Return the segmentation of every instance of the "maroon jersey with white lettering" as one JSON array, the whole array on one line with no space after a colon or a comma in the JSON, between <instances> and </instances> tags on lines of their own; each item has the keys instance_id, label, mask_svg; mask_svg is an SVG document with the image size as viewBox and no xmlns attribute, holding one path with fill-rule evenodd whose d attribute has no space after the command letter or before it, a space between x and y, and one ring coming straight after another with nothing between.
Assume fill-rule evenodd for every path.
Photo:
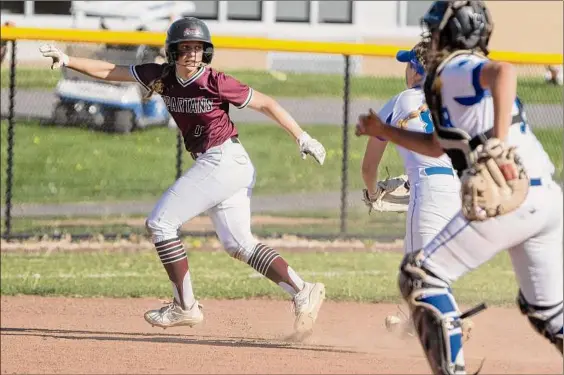
<instances>
[{"instance_id":1,"label":"maroon jersey with white lettering","mask_svg":"<svg viewBox=\"0 0 564 375\"><path fill-rule=\"evenodd\" d=\"M253 92L251 88L228 75L208 67L202 67L189 79L184 81L172 71L162 79L164 65L150 63L137 65L132 65L130 69L132 76L148 90L151 84L155 92L160 94L183 136L186 149L190 152L204 152L211 147L221 144L231 137L237 136L238 132L228 113L230 103L238 108L243 108L250 102Z\"/></svg>"}]
</instances>

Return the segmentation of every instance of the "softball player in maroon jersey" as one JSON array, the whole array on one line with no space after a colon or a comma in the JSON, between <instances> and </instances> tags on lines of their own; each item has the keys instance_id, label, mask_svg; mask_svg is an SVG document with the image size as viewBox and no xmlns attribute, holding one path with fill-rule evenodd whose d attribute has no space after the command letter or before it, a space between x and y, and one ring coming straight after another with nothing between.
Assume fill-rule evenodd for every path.
<instances>
[{"instance_id":1,"label":"softball player in maroon jersey","mask_svg":"<svg viewBox=\"0 0 564 375\"><path fill-rule=\"evenodd\" d=\"M210 67L214 51L210 33L205 23L198 19L190 17L180 19L171 24L167 32L166 45L167 64L150 63L131 66L118 66L107 62L68 56L54 46L46 45L39 47L42 54L53 59L52 69L64 66L96 78L111 81L136 81L150 91L160 93L183 136L185 147L196 161L162 196L146 220L146 225L172 284L174 297L173 302L163 308L147 311L144 318L152 325L164 328L183 325L192 326L203 321L201 307L194 296L186 252L177 232L182 224L204 212L209 214L222 245L231 256L245 262L288 292L293 299L296 317L294 328L299 333L309 333L312 329L325 296L324 284L305 282L274 249L257 241L250 231L250 199L256 176L255 168L238 137L238 131L229 116L229 103L239 108L249 107L265 114L275 121L296 139L303 159L309 154L322 166L326 153L324 147L300 128L293 118L274 100L229 76Z\"/></svg>"}]
</instances>

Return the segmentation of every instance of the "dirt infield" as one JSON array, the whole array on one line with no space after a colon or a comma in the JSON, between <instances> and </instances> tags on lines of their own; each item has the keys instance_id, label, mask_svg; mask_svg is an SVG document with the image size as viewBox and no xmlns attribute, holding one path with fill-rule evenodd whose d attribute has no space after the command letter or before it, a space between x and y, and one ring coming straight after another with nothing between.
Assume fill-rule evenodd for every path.
<instances>
[{"instance_id":1,"label":"dirt infield","mask_svg":"<svg viewBox=\"0 0 564 375\"><path fill-rule=\"evenodd\" d=\"M415 338L403 339L386 331L383 322L386 315L397 310L393 305L326 302L321 312L315 334L305 343L292 343L285 339L291 332L292 316L289 302L262 300L202 301L206 318L203 324L192 329L185 327L164 330L150 327L141 317L146 309L157 307L160 301L153 299L75 299L31 296L1 298L1 373L19 373L231 373L381 373L423 374L430 372ZM482 374L502 373L545 374L562 374L562 356L544 340L530 329L526 320L516 309L491 308L474 318L475 327L472 338L465 348L469 372L476 369L482 358L486 358Z\"/></svg>"}]
</instances>

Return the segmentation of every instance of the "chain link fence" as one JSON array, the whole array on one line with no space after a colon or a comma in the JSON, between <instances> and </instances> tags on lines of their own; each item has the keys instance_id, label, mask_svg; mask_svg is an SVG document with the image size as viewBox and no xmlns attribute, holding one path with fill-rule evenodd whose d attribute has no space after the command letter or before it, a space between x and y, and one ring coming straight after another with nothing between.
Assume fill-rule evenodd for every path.
<instances>
[{"instance_id":1,"label":"chain link fence","mask_svg":"<svg viewBox=\"0 0 564 375\"><path fill-rule=\"evenodd\" d=\"M160 196L193 161L184 148L175 124L168 116L159 96L147 101L141 99L144 93L138 84L111 84L98 82L67 69L49 70L50 61L41 57L37 49L44 42L16 41L6 57L1 72L1 91L2 213L4 237L59 236L70 234L77 237L145 235L144 220ZM260 236L298 235L313 238L350 237L387 241L402 239L405 233L405 213L369 214L361 199L362 180L360 169L367 139L354 137L354 125L359 114L370 108L378 111L387 100L404 89L403 66L392 58L299 53L284 53L217 49L213 65L278 100L312 136L320 140L327 149L327 161L321 167L311 159L301 161L297 146L284 131L265 116L250 109L230 109L230 113L240 132L240 139L252 158L258 173L252 201L253 231ZM555 178L562 182L562 148L563 136L562 87L548 80L546 66L519 66L519 94L525 106L531 126L556 166ZM102 59L121 64L162 61L162 51L151 47L51 42L74 56ZM403 174L403 167L395 146L389 144L379 171L379 178ZM213 226L203 213L184 225L181 232L192 235L213 235ZM23 46L27 52L17 52Z\"/></svg>"}]
</instances>

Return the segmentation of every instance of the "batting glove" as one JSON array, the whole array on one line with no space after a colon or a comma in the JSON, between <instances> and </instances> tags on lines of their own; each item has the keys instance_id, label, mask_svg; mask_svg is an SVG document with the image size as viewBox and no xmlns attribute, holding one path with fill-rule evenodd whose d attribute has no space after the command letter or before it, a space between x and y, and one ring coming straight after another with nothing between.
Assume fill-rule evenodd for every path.
<instances>
[{"instance_id":1,"label":"batting glove","mask_svg":"<svg viewBox=\"0 0 564 375\"><path fill-rule=\"evenodd\" d=\"M69 64L69 56L64 53L55 46L48 44L44 44L39 49L43 56L52 58L52 62L51 69L58 69Z\"/></svg>"},{"instance_id":2,"label":"batting glove","mask_svg":"<svg viewBox=\"0 0 564 375\"><path fill-rule=\"evenodd\" d=\"M298 139L298 142L302 159L306 160L305 159L308 154L312 156L320 165L323 165L326 155L326 151L323 145L318 141L305 132L303 132Z\"/></svg>"}]
</instances>

